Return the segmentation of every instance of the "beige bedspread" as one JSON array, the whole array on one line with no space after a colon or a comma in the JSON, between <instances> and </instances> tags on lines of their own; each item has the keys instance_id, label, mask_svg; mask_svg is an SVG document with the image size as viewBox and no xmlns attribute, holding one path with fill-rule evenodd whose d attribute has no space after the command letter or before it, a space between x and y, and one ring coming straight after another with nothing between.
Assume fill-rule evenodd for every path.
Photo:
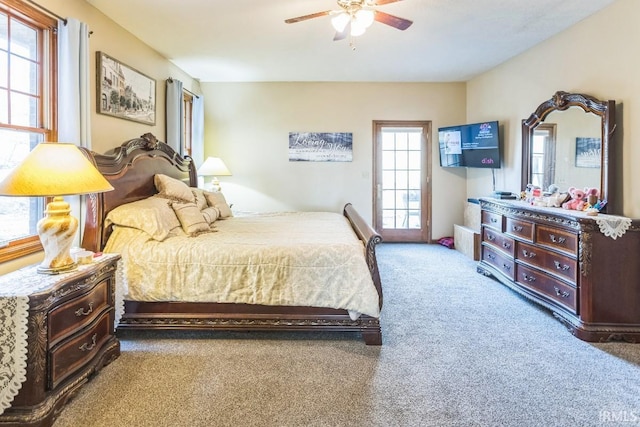
<instances>
[{"instance_id":1,"label":"beige bedspread","mask_svg":"<svg viewBox=\"0 0 640 427\"><path fill-rule=\"evenodd\" d=\"M214 222L216 232L190 237L178 229L162 242L154 241L146 232L126 227L116 227L105 248L105 252L116 252L122 255L128 282L126 299L141 301L170 301L215 302L340 308L375 317L379 317L378 296L366 263L364 246L354 233L347 219L340 214L323 212L290 212L234 217Z\"/></svg>"}]
</instances>

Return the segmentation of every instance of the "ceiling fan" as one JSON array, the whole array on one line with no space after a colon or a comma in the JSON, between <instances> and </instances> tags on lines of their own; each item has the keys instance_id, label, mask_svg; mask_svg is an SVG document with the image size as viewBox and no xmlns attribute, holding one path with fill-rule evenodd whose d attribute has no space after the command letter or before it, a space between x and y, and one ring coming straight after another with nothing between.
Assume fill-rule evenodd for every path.
<instances>
[{"instance_id":1,"label":"ceiling fan","mask_svg":"<svg viewBox=\"0 0 640 427\"><path fill-rule=\"evenodd\" d=\"M336 32L334 40L343 40L347 35L356 36L362 35L371 24L375 21L385 24L400 30L406 30L414 22L375 9L374 7L397 2L403 0L337 0L337 4L341 9L318 12L285 20L285 23L295 23L306 20L326 16L331 16L331 22Z\"/></svg>"}]
</instances>

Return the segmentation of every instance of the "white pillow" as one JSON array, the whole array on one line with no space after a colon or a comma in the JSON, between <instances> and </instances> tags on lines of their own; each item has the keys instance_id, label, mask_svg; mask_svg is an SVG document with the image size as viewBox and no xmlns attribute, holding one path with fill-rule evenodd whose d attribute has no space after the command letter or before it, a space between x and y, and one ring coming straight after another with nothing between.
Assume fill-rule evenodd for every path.
<instances>
[{"instance_id":1,"label":"white pillow","mask_svg":"<svg viewBox=\"0 0 640 427\"><path fill-rule=\"evenodd\" d=\"M199 188L195 188L191 187L191 190L194 195L196 204L201 211L208 207L206 199L204 195L204 190Z\"/></svg>"},{"instance_id":2,"label":"white pillow","mask_svg":"<svg viewBox=\"0 0 640 427\"><path fill-rule=\"evenodd\" d=\"M163 174L156 174L154 177L154 184L160 196L168 199L189 202L195 202L195 197L190 187L182 181Z\"/></svg>"},{"instance_id":3,"label":"white pillow","mask_svg":"<svg viewBox=\"0 0 640 427\"><path fill-rule=\"evenodd\" d=\"M224 196L221 192L211 192L205 191L204 194L207 201L209 207L215 207L219 212L219 218L222 219L233 216L231 209L226 200Z\"/></svg>"},{"instance_id":4,"label":"white pillow","mask_svg":"<svg viewBox=\"0 0 640 427\"><path fill-rule=\"evenodd\" d=\"M180 227L181 225L174 211L170 205L171 202L162 198L153 196L142 200L121 205L109 212L105 221L106 226L113 224L142 230L151 236L154 240L163 241L169 234L173 230Z\"/></svg>"},{"instance_id":5,"label":"white pillow","mask_svg":"<svg viewBox=\"0 0 640 427\"><path fill-rule=\"evenodd\" d=\"M184 232L191 236L196 236L203 233L212 231L210 228L209 224L195 203L187 202L181 202L173 201L172 207L181 225Z\"/></svg>"}]
</instances>

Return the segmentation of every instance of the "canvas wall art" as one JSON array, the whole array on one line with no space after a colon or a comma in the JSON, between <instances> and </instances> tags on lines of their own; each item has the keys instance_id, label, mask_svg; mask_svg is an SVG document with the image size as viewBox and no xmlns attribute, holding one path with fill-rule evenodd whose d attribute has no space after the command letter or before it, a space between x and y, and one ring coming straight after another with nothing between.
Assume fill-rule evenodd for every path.
<instances>
[{"instance_id":1,"label":"canvas wall art","mask_svg":"<svg viewBox=\"0 0 640 427\"><path fill-rule=\"evenodd\" d=\"M353 137L352 133L340 132L289 132L289 161L339 162L350 162L353 158Z\"/></svg>"},{"instance_id":2,"label":"canvas wall art","mask_svg":"<svg viewBox=\"0 0 640 427\"><path fill-rule=\"evenodd\" d=\"M576 167L591 168L599 168L601 163L601 138L596 138L576 137Z\"/></svg>"},{"instance_id":3,"label":"canvas wall art","mask_svg":"<svg viewBox=\"0 0 640 427\"><path fill-rule=\"evenodd\" d=\"M102 52L97 52L97 112L103 114L155 126L156 92L156 81L149 77Z\"/></svg>"}]
</instances>

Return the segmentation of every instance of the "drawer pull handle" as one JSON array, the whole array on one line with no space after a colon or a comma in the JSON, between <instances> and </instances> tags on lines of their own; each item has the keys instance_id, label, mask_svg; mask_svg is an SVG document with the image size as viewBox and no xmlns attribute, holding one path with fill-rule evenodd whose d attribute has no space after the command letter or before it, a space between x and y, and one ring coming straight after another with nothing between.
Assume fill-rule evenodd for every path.
<instances>
[{"instance_id":1,"label":"drawer pull handle","mask_svg":"<svg viewBox=\"0 0 640 427\"><path fill-rule=\"evenodd\" d=\"M81 309L76 310L75 315L78 317L82 316L86 316L93 312L93 302L90 302L89 305L88 311L85 311L84 308L79 308Z\"/></svg>"},{"instance_id":2,"label":"drawer pull handle","mask_svg":"<svg viewBox=\"0 0 640 427\"><path fill-rule=\"evenodd\" d=\"M511 269L511 266L507 264L503 264L503 268L508 271L512 270Z\"/></svg>"},{"instance_id":3,"label":"drawer pull handle","mask_svg":"<svg viewBox=\"0 0 640 427\"><path fill-rule=\"evenodd\" d=\"M493 241L495 240L495 236L491 235L492 234L487 234L487 240L489 241Z\"/></svg>"},{"instance_id":4,"label":"drawer pull handle","mask_svg":"<svg viewBox=\"0 0 640 427\"><path fill-rule=\"evenodd\" d=\"M536 253L527 251L526 249L523 249L522 253L525 258L534 258L536 255Z\"/></svg>"},{"instance_id":5,"label":"drawer pull handle","mask_svg":"<svg viewBox=\"0 0 640 427\"><path fill-rule=\"evenodd\" d=\"M565 264L566 265L563 265L559 262L558 261L554 261L554 266L555 264L556 269L560 270L565 271L570 269L570 266Z\"/></svg>"},{"instance_id":6,"label":"drawer pull handle","mask_svg":"<svg viewBox=\"0 0 640 427\"><path fill-rule=\"evenodd\" d=\"M523 279L528 282L534 282L536 280L534 276L530 276L525 273L523 273Z\"/></svg>"},{"instance_id":7,"label":"drawer pull handle","mask_svg":"<svg viewBox=\"0 0 640 427\"><path fill-rule=\"evenodd\" d=\"M551 241L554 243L561 243L559 244L565 243L566 239L567 238L561 237L556 237L555 235L551 234L549 236Z\"/></svg>"},{"instance_id":8,"label":"drawer pull handle","mask_svg":"<svg viewBox=\"0 0 640 427\"><path fill-rule=\"evenodd\" d=\"M566 291L561 291L558 287L554 286L554 288L556 295L562 297L562 298L566 298L569 297L570 293Z\"/></svg>"},{"instance_id":9,"label":"drawer pull handle","mask_svg":"<svg viewBox=\"0 0 640 427\"><path fill-rule=\"evenodd\" d=\"M512 248L511 247L511 243L507 242L503 242L503 245L502 246L506 249Z\"/></svg>"},{"instance_id":10,"label":"drawer pull handle","mask_svg":"<svg viewBox=\"0 0 640 427\"><path fill-rule=\"evenodd\" d=\"M487 258L491 260L495 260L496 259L496 255L495 255L491 253L487 253Z\"/></svg>"},{"instance_id":11,"label":"drawer pull handle","mask_svg":"<svg viewBox=\"0 0 640 427\"><path fill-rule=\"evenodd\" d=\"M490 222L495 223L497 223L497 219L492 217L491 219L490 217Z\"/></svg>"},{"instance_id":12,"label":"drawer pull handle","mask_svg":"<svg viewBox=\"0 0 640 427\"><path fill-rule=\"evenodd\" d=\"M93 337L92 335L92 340L91 344L86 343L82 344L83 345L78 348L82 351L91 351L96 345L97 333L94 333Z\"/></svg>"},{"instance_id":13,"label":"drawer pull handle","mask_svg":"<svg viewBox=\"0 0 640 427\"><path fill-rule=\"evenodd\" d=\"M521 232L523 229L523 227L521 226L514 226L516 225L512 226L512 230L517 232Z\"/></svg>"}]
</instances>

